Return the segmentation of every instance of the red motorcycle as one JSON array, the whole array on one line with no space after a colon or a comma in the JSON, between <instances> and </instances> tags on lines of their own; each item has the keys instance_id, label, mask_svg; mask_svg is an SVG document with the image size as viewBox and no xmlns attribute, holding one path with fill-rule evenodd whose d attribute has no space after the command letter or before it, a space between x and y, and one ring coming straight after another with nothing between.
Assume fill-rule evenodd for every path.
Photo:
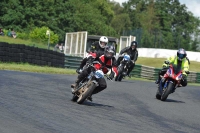
<instances>
[{"instance_id":1,"label":"red motorcycle","mask_svg":"<svg viewBox=\"0 0 200 133\"><path fill-rule=\"evenodd\" d=\"M156 98L162 101L165 101L169 95L169 94L173 93L176 88L181 86L180 82L182 78L182 70L180 66L174 65L170 65L167 71L164 75L165 76L161 76L161 80L158 85L158 89L156 94Z\"/></svg>"}]
</instances>

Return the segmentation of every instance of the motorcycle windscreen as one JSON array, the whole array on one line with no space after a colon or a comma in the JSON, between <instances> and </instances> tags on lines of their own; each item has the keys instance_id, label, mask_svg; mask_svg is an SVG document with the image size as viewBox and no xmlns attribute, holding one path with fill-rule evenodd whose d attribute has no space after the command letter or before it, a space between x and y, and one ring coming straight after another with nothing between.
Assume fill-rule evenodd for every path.
<instances>
[{"instance_id":1,"label":"motorcycle windscreen","mask_svg":"<svg viewBox=\"0 0 200 133\"><path fill-rule=\"evenodd\" d=\"M182 72L181 65L181 64L177 65L172 65L174 71L174 75L175 73L177 75L181 70Z\"/></svg>"}]
</instances>

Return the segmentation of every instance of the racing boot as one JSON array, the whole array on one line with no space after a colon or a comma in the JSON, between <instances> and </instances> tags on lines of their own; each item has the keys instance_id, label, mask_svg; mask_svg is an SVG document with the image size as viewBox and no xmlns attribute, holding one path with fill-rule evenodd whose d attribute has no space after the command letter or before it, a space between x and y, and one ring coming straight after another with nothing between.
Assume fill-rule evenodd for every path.
<instances>
[{"instance_id":1,"label":"racing boot","mask_svg":"<svg viewBox=\"0 0 200 133\"><path fill-rule=\"evenodd\" d=\"M174 93L176 89L175 87L174 87L171 92L172 93Z\"/></svg>"},{"instance_id":2,"label":"racing boot","mask_svg":"<svg viewBox=\"0 0 200 133\"><path fill-rule=\"evenodd\" d=\"M88 97L87 100L91 101L92 103L93 99L92 101L92 95Z\"/></svg>"},{"instance_id":3,"label":"racing boot","mask_svg":"<svg viewBox=\"0 0 200 133\"><path fill-rule=\"evenodd\" d=\"M78 79L77 79L74 84L71 84L72 92L73 95L74 93L78 88L78 84L79 85Z\"/></svg>"},{"instance_id":4,"label":"racing boot","mask_svg":"<svg viewBox=\"0 0 200 133\"><path fill-rule=\"evenodd\" d=\"M155 84L159 84L160 80L158 78L155 82Z\"/></svg>"},{"instance_id":5,"label":"racing boot","mask_svg":"<svg viewBox=\"0 0 200 133\"><path fill-rule=\"evenodd\" d=\"M76 69L76 71L79 75L82 71L82 70L80 67Z\"/></svg>"}]
</instances>

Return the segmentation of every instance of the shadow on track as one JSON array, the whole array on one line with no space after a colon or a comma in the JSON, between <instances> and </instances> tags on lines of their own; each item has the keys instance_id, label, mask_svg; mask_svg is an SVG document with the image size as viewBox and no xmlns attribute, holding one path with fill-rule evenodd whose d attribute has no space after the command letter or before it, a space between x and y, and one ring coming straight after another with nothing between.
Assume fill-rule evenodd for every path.
<instances>
[{"instance_id":1,"label":"shadow on track","mask_svg":"<svg viewBox=\"0 0 200 133\"><path fill-rule=\"evenodd\" d=\"M106 107L113 108L113 106L101 104L92 102L88 102L86 101L82 104L88 106L93 106Z\"/></svg>"},{"instance_id":2,"label":"shadow on track","mask_svg":"<svg viewBox=\"0 0 200 133\"><path fill-rule=\"evenodd\" d=\"M121 82L128 83L136 83L132 80L124 80L120 81L114 81L117 83L123 83Z\"/></svg>"},{"instance_id":3,"label":"shadow on track","mask_svg":"<svg viewBox=\"0 0 200 133\"><path fill-rule=\"evenodd\" d=\"M167 101L160 101L163 102L169 102L180 103L184 103L186 102L176 100L168 99L165 100Z\"/></svg>"},{"instance_id":4,"label":"shadow on track","mask_svg":"<svg viewBox=\"0 0 200 133\"><path fill-rule=\"evenodd\" d=\"M91 102L86 101L83 103L79 105L92 106L104 107L115 108L113 106L101 104L92 102ZM78 104L79 103L74 102L74 103ZM73 101L72 100L72 102L73 102Z\"/></svg>"}]
</instances>

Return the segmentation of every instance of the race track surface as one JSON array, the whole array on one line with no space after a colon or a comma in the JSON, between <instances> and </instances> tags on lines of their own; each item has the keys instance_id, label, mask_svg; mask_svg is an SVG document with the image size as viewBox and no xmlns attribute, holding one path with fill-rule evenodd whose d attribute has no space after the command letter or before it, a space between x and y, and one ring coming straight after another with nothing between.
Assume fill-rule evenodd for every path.
<instances>
[{"instance_id":1,"label":"race track surface","mask_svg":"<svg viewBox=\"0 0 200 133\"><path fill-rule=\"evenodd\" d=\"M156 86L153 82L125 80L121 82L107 81L108 85L108 88L100 93L93 95L93 102L85 102L81 105L71 101L72 96L70 86L75 80L77 76L67 75L44 74L12 71L0 71L0 133L200 133L200 87L196 86L190 86L179 88L175 92L169 96L166 102L159 101L155 98Z\"/></svg>"}]
</instances>

